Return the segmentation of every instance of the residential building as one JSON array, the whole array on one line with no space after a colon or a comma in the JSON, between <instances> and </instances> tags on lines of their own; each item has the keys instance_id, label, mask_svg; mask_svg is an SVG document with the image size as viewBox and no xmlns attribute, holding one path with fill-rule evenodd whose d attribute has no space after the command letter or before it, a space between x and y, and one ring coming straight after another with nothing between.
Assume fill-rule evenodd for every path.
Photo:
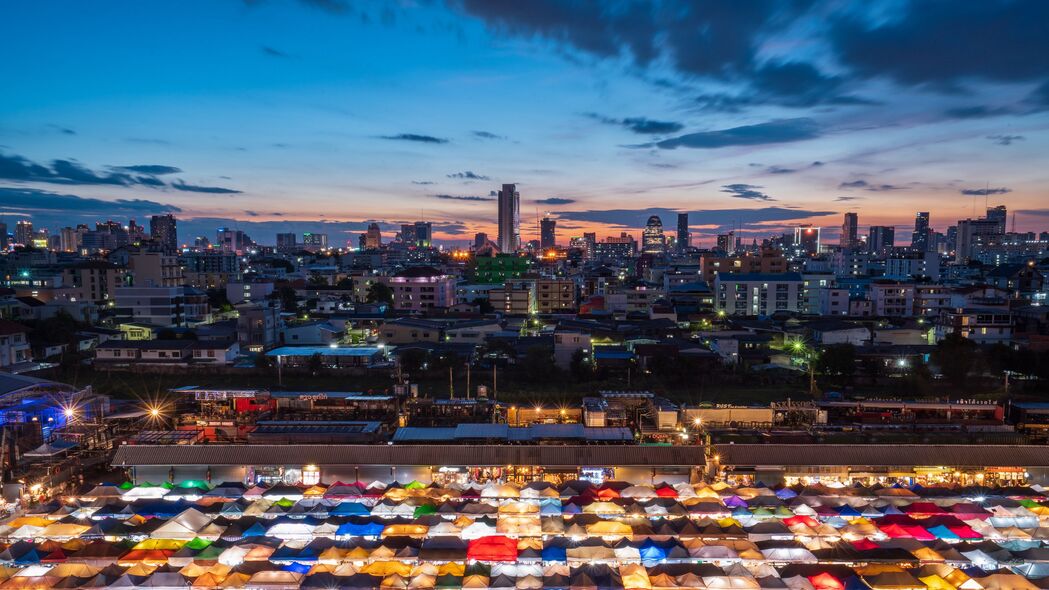
<instances>
[{"instance_id":1,"label":"residential building","mask_svg":"<svg viewBox=\"0 0 1049 590\"><path fill-rule=\"evenodd\" d=\"M994 308L963 307L965 308L949 308L942 310L935 324L935 336L937 341L941 340L951 334L959 334L963 337L981 344L1004 343L1012 339L1012 316L1010 311Z\"/></svg>"},{"instance_id":2,"label":"residential building","mask_svg":"<svg viewBox=\"0 0 1049 590\"><path fill-rule=\"evenodd\" d=\"M858 214L854 212L845 212L844 219L841 231L840 240L840 247L843 249L851 249L856 247L859 243L858 236Z\"/></svg>"},{"instance_id":3,"label":"residential building","mask_svg":"<svg viewBox=\"0 0 1049 590\"><path fill-rule=\"evenodd\" d=\"M549 217L545 217L541 220L540 237L540 247L543 252L557 247L556 236L556 220Z\"/></svg>"},{"instance_id":4,"label":"residential building","mask_svg":"<svg viewBox=\"0 0 1049 590\"><path fill-rule=\"evenodd\" d=\"M157 251L140 250L127 254L127 281L129 285L140 287L175 287L183 285L184 279L178 255Z\"/></svg>"},{"instance_id":5,"label":"residential building","mask_svg":"<svg viewBox=\"0 0 1049 590\"><path fill-rule=\"evenodd\" d=\"M377 250L381 248L382 244L382 238L381 229L378 223L372 222L369 225L365 234L364 241L364 248L367 250Z\"/></svg>"},{"instance_id":6,"label":"residential building","mask_svg":"<svg viewBox=\"0 0 1049 590\"><path fill-rule=\"evenodd\" d=\"M238 313L237 322L237 329L238 341L241 349L250 352L261 352L277 345L282 325L280 317L280 303L273 300L262 300L257 302L237 305L234 307Z\"/></svg>"},{"instance_id":7,"label":"residential building","mask_svg":"<svg viewBox=\"0 0 1049 590\"><path fill-rule=\"evenodd\" d=\"M31 360L31 347L28 341L28 328L22 325L12 321L0 319L0 369L8 370L12 367Z\"/></svg>"},{"instance_id":8,"label":"residential building","mask_svg":"<svg viewBox=\"0 0 1049 590\"><path fill-rule=\"evenodd\" d=\"M312 252L314 252L328 249L328 235L325 233L303 232L302 249ZM294 238L294 234L292 234L292 243L289 248L295 249ZM285 237L285 247L288 248L287 239ZM376 228L378 231L378 226L373 223ZM369 227L369 232L371 231L371 227ZM381 236L379 241L381 244Z\"/></svg>"},{"instance_id":9,"label":"residential building","mask_svg":"<svg viewBox=\"0 0 1049 590\"><path fill-rule=\"evenodd\" d=\"M719 256L715 254L705 254L700 257L700 278L705 281L712 282L718 273L729 274L735 273L752 274L756 273L769 274L782 273L788 271L788 261L781 251L773 248L763 248L756 254L749 253L741 255L725 256Z\"/></svg>"},{"instance_id":10,"label":"residential building","mask_svg":"<svg viewBox=\"0 0 1049 590\"><path fill-rule=\"evenodd\" d=\"M179 247L177 235L177 221L173 214L165 214L163 215L153 215L150 219L150 238L161 250L167 253L172 254L178 251Z\"/></svg>"},{"instance_id":11,"label":"residential building","mask_svg":"<svg viewBox=\"0 0 1049 590\"><path fill-rule=\"evenodd\" d=\"M870 285L870 298L874 315L880 317L910 317L914 315L915 305L915 288L913 284L888 281L876 281Z\"/></svg>"},{"instance_id":12,"label":"residential building","mask_svg":"<svg viewBox=\"0 0 1049 590\"><path fill-rule=\"evenodd\" d=\"M770 315L776 312L802 312L803 286L803 277L798 273L789 272L772 274L758 273L728 273L724 274L718 273L715 279L715 290L718 310L728 315L749 315L753 316Z\"/></svg>"},{"instance_id":13,"label":"residential building","mask_svg":"<svg viewBox=\"0 0 1049 590\"><path fill-rule=\"evenodd\" d=\"M917 252L925 252L933 249L932 247L930 221L930 216L929 212L917 212L915 218L914 229L912 233L911 245L911 249Z\"/></svg>"},{"instance_id":14,"label":"residential building","mask_svg":"<svg viewBox=\"0 0 1049 590\"><path fill-rule=\"evenodd\" d=\"M441 342L444 336L442 323L411 318L399 318L386 321L378 328L380 342L387 345L407 344L421 342Z\"/></svg>"},{"instance_id":15,"label":"residential building","mask_svg":"<svg viewBox=\"0 0 1049 590\"><path fill-rule=\"evenodd\" d=\"M276 234L276 248L278 252L287 253L293 253L298 249L297 236L294 232L287 232L285 233L280 233Z\"/></svg>"},{"instance_id":16,"label":"residential building","mask_svg":"<svg viewBox=\"0 0 1049 590\"><path fill-rule=\"evenodd\" d=\"M411 267L391 276L379 277L379 281L390 287L393 292L393 305L394 309L416 312L423 312L454 305L456 301L455 290L455 278L440 271L434 267Z\"/></svg>"},{"instance_id":17,"label":"residential building","mask_svg":"<svg viewBox=\"0 0 1049 590\"><path fill-rule=\"evenodd\" d=\"M895 226L870 226L867 241L868 252L877 256L883 256L887 253L894 247L895 237Z\"/></svg>"},{"instance_id":18,"label":"residential building","mask_svg":"<svg viewBox=\"0 0 1049 590\"><path fill-rule=\"evenodd\" d=\"M935 252L923 250L914 250L907 252L893 253L886 258L884 277L897 280L903 280L924 277L935 282L940 280L940 255Z\"/></svg>"}]
</instances>

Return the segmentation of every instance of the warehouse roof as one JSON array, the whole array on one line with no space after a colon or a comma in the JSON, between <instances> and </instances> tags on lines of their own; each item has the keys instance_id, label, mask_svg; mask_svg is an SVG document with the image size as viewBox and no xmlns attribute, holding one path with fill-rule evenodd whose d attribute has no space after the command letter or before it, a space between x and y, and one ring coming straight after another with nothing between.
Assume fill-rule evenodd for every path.
<instances>
[{"instance_id":1,"label":"warehouse roof","mask_svg":"<svg viewBox=\"0 0 1049 590\"><path fill-rule=\"evenodd\" d=\"M115 466L246 465L357 465L408 466L431 465L464 466L532 465L551 467L610 466L695 466L704 464L703 448L698 446L578 445L253 445L122 445L112 461Z\"/></svg>"},{"instance_id":2,"label":"warehouse roof","mask_svg":"<svg viewBox=\"0 0 1049 590\"><path fill-rule=\"evenodd\" d=\"M903 445L857 444L825 445L813 444L724 444L716 446L715 453L719 454L721 465L742 466L886 466L1005 467L1049 467L1049 451L1045 446L1023 445Z\"/></svg>"}]
</instances>

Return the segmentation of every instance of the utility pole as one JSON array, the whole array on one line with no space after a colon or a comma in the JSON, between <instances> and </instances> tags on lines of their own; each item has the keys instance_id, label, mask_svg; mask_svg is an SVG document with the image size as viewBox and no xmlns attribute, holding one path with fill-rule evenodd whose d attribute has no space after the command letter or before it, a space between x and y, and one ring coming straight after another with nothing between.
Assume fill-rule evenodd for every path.
<instances>
[{"instance_id":1,"label":"utility pole","mask_svg":"<svg viewBox=\"0 0 1049 590\"><path fill-rule=\"evenodd\" d=\"M469 359L466 364L466 399L471 399L471 365Z\"/></svg>"},{"instance_id":2,"label":"utility pole","mask_svg":"<svg viewBox=\"0 0 1049 590\"><path fill-rule=\"evenodd\" d=\"M493 381L493 386L492 397L493 401L497 400L497 367L493 362L493 371L492 375Z\"/></svg>"},{"instance_id":3,"label":"utility pole","mask_svg":"<svg viewBox=\"0 0 1049 590\"><path fill-rule=\"evenodd\" d=\"M454 388L454 376L453 367L449 367L449 399L455 399Z\"/></svg>"}]
</instances>

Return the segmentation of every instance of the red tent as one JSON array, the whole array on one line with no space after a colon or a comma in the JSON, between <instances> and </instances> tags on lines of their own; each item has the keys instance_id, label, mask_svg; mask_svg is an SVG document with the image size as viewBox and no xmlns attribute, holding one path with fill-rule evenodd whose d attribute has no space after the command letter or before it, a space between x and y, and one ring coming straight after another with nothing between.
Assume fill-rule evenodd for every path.
<instances>
[{"instance_id":1,"label":"red tent","mask_svg":"<svg viewBox=\"0 0 1049 590\"><path fill-rule=\"evenodd\" d=\"M983 538L981 534L977 532L968 525L963 524L956 526L948 526L948 529L959 537L964 540L981 539Z\"/></svg>"},{"instance_id":2,"label":"red tent","mask_svg":"<svg viewBox=\"0 0 1049 590\"><path fill-rule=\"evenodd\" d=\"M657 496L661 497L670 498L676 498L678 494L677 490L671 486L665 484L661 484L655 488L655 492Z\"/></svg>"},{"instance_id":3,"label":"red tent","mask_svg":"<svg viewBox=\"0 0 1049 590\"><path fill-rule=\"evenodd\" d=\"M877 549L881 547L868 539L864 538L853 542L851 544L856 550L861 551L865 551Z\"/></svg>"},{"instance_id":4,"label":"red tent","mask_svg":"<svg viewBox=\"0 0 1049 590\"><path fill-rule=\"evenodd\" d=\"M941 507L931 502L915 502L903 507L902 511L907 514L912 515L938 515L947 514L947 512Z\"/></svg>"},{"instance_id":5,"label":"red tent","mask_svg":"<svg viewBox=\"0 0 1049 590\"><path fill-rule=\"evenodd\" d=\"M819 522L811 517L806 515L795 515L795 516L787 518L783 520L784 524L789 527L801 524L811 527L819 526Z\"/></svg>"},{"instance_id":6,"label":"red tent","mask_svg":"<svg viewBox=\"0 0 1049 590\"><path fill-rule=\"evenodd\" d=\"M911 533L903 526L896 524L890 524L882 526L878 526L883 533L891 538L911 538Z\"/></svg>"},{"instance_id":7,"label":"red tent","mask_svg":"<svg viewBox=\"0 0 1049 590\"><path fill-rule=\"evenodd\" d=\"M513 562L518 559L517 540L502 536L489 536L470 540L467 549L467 559L480 561Z\"/></svg>"},{"instance_id":8,"label":"red tent","mask_svg":"<svg viewBox=\"0 0 1049 590\"><path fill-rule=\"evenodd\" d=\"M908 526L904 525L903 527L909 534L914 539L922 541L931 541L936 540L936 536L923 527L915 525Z\"/></svg>"},{"instance_id":9,"label":"red tent","mask_svg":"<svg viewBox=\"0 0 1049 590\"><path fill-rule=\"evenodd\" d=\"M813 586L818 590L844 590L844 585L839 579L826 572L824 572L813 576L809 576L808 579Z\"/></svg>"}]
</instances>

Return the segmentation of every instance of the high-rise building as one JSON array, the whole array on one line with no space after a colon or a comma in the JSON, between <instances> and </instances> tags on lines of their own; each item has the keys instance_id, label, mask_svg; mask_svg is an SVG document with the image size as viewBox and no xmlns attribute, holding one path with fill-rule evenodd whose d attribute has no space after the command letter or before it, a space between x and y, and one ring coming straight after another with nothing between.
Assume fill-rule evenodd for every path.
<instances>
[{"instance_id":1,"label":"high-rise building","mask_svg":"<svg viewBox=\"0 0 1049 590\"><path fill-rule=\"evenodd\" d=\"M413 224L414 236L414 246L421 248L430 248L432 245L432 222L418 221Z\"/></svg>"},{"instance_id":2,"label":"high-rise building","mask_svg":"<svg viewBox=\"0 0 1049 590\"><path fill-rule=\"evenodd\" d=\"M7 224L3 222L0 222L0 250L6 249L9 241L8 230Z\"/></svg>"},{"instance_id":3,"label":"high-rise building","mask_svg":"<svg viewBox=\"0 0 1049 590\"><path fill-rule=\"evenodd\" d=\"M479 232L475 234L473 246L474 250L479 250L483 248L487 245L488 241L488 237L487 233L483 232Z\"/></svg>"},{"instance_id":4,"label":"high-rise building","mask_svg":"<svg viewBox=\"0 0 1049 590\"><path fill-rule=\"evenodd\" d=\"M583 239L585 244L584 251L584 257L589 260L594 258L596 253L596 247L597 243L596 232L584 232Z\"/></svg>"},{"instance_id":5,"label":"high-rise building","mask_svg":"<svg viewBox=\"0 0 1049 590\"><path fill-rule=\"evenodd\" d=\"M840 247L844 249L850 249L855 248L858 242L858 214L854 212L845 212L840 238Z\"/></svg>"},{"instance_id":6,"label":"high-rise building","mask_svg":"<svg viewBox=\"0 0 1049 590\"><path fill-rule=\"evenodd\" d=\"M130 219L128 225L128 232L130 240L132 244L138 244L148 236L144 227L137 224L135 219Z\"/></svg>"},{"instance_id":7,"label":"high-rise building","mask_svg":"<svg viewBox=\"0 0 1049 590\"><path fill-rule=\"evenodd\" d=\"M556 247L556 220L545 216L540 223L541 227L540 234L540 246L541 250L545 251Z\"/></svg>"},{"instance_id":8,"label":"high-rise building","mask_svg":"<svg viewBox=\"0 0 1049 590\"><path fill-rule=\"evenodd\" d=\"M676 250L679 254L691 246L691 235L689 229L689 213L679 213L677 217L677 235Z\"/></svg>"},{"instance_id":9,"label":"high-rise building","mask_svg":"<svg viewBox=\"0 0 1049 590\"><path fill-rule=\"evenodd\" d=\"M311 251L316 251L328 249L328 235L325 233L304 232L302 245L304 249Z\"/></svg>"},{"instance_id":10,"label":"high-rise building","mask_svg":"<svg viewBox=\"0 0 1049 590\"><path fill-rule=\"evenodd\" d=\"M895 230L894 226L870 226L868 236L867 244L869 253L877 255L884 255L888 253L894 245L895 237Z\"/></svg>"},{"instance_id":11,"label":"high-rise building","mask_svg":"<svg viewBox=\"0 0 1049 590\"><path fill-rule=\"evenodd\" d=\"M171 214L153 215L150 219L150 237L163 251L171 253L178 251L177 226L176 218Z\"/></svg>"},{"instance_id":12,"label":"high-rise building","mask_svg":"<svg viewBox=\"0 0 1049 590\"><path fill-rule=\"evenodd\" d=\"M77 229L70 227L65 227L60 230L59 239L59 249L64 252L78 252L80 248L82 234Z\"/></svg>"},{"instance_id":13,"label":"high-rise building","mask_svg":"<svg viewBox=\"0 0 1049 590\"><path fill-rule=\"evenodd\" d=\"M280 233L276 234L276 247L278 251L285 252L292 252L296 250L298 246L296 233L288 232L286 233Z\"/></svg>"},{"instance_id":14,"label":"high-rise building","mask_svg":"<svg viewBox=\"0 0 1049 590\"><path fill-rule=\"evenodd\" d=\"M986 219L998 223L999 225L998 233L1002 234L1006 233L1008 213L1005 205L999 205L994 207L990 207L986 209Z\"/></svg>"},{"instance_id":15,"label":"high-rise building","mask_svg":"<svg viewBox=\"0 0 1049 590\"><path fill-rule=\"evenodd\" d=\"M216 235L216 245L223 251L241 254L250 249L253 243L251 239L247 234L240 230L228 228L218 228Z\"/></svg>"},{"instance_id":16,"label":"high-rise building","mask_svg":"<svg viewBox=\"0 0 1049 590\"><path fill-rule=\"evenodd\" d=\"M520 234L519 229L520 219L519 196L515 184L504 184L498 194L498 247L504 253L513 253L517 251L520 245Z\"/></svg>"},{"instance_id":17,"label":"high-rise building","mask_svg":"<svg viewBox=\"0 0 1049 590\"><path fill-rule=\"evenodd\" d=\"M382 244L382 240L381 229L377 223L373 222L368 227L365 236L365 250L375 250L380 248Z\"/></svg>"},{"instance_id":18,"label":"high-rise building","mask_svg":"<svg viewBox=\"0 0 1049 590\"><path fill-rule=\"evenodd\" d=\"M911 246L912 250L923 252L929 251L931 245L930 240L930 216L929 212L918 212L915 217L914 228L912 233Z\"/></svg>"},{"instance_id":19,"label":"high-rise building","mask_svg":"<svg viewBox=\"0 0 1049 590\"><path fill-rule=\"evenodd\" d=\"M31 246L34 235L34 230L32 222L27 220L21 220L16 223L14 238L16 243L25 246Z\"/></svg>"},{"instance_id":20,"label":"high-rise building","mask_svg":"<svg viewBox=\"0 0 1049 590\"><path fill-rule=\"evenodd\" d=\"M648 219L642 235L642 253L659 254L664 253L666 244L663 229L663 225L659 216L651 215Z\"/></svg>"},{"instance_id":21,"label":"high-rise building","mask_svg":"<svg viewBox=\"0 0 1049 590\"><path fill-rule=\"evenodd\" d=\"M957 225L955 256L955 262L961 264L966 263L973 259L981 246L993 243L1001 238L1002 234L1000 230L1003 224L999 219L984 218L986 219L972 219L960 220Z\"/></svg>"},{"instance_id":22,"label":"high-rise building","mask_svg":"<svg viewBox=\"0 0 1049 590\"><path fill-rule=\"evenodd\" d=\"M817 254L821 251L821 228L809 225L803 225L795 228L793 241L794 251L797 254L806 254L810 255Z\"/></svg>"},{"instance_id":23,"label":"high-rise building","mask_svg":"<svg viewBox=\"0 0 1049 590\"><path fill-rule=\"evenodd\" d=\"M733 230L725 234L719 234L717 237L717 241L716 248L726 254L734 254L738 249L738 241Z\"/></svg>"}]
</instances>

